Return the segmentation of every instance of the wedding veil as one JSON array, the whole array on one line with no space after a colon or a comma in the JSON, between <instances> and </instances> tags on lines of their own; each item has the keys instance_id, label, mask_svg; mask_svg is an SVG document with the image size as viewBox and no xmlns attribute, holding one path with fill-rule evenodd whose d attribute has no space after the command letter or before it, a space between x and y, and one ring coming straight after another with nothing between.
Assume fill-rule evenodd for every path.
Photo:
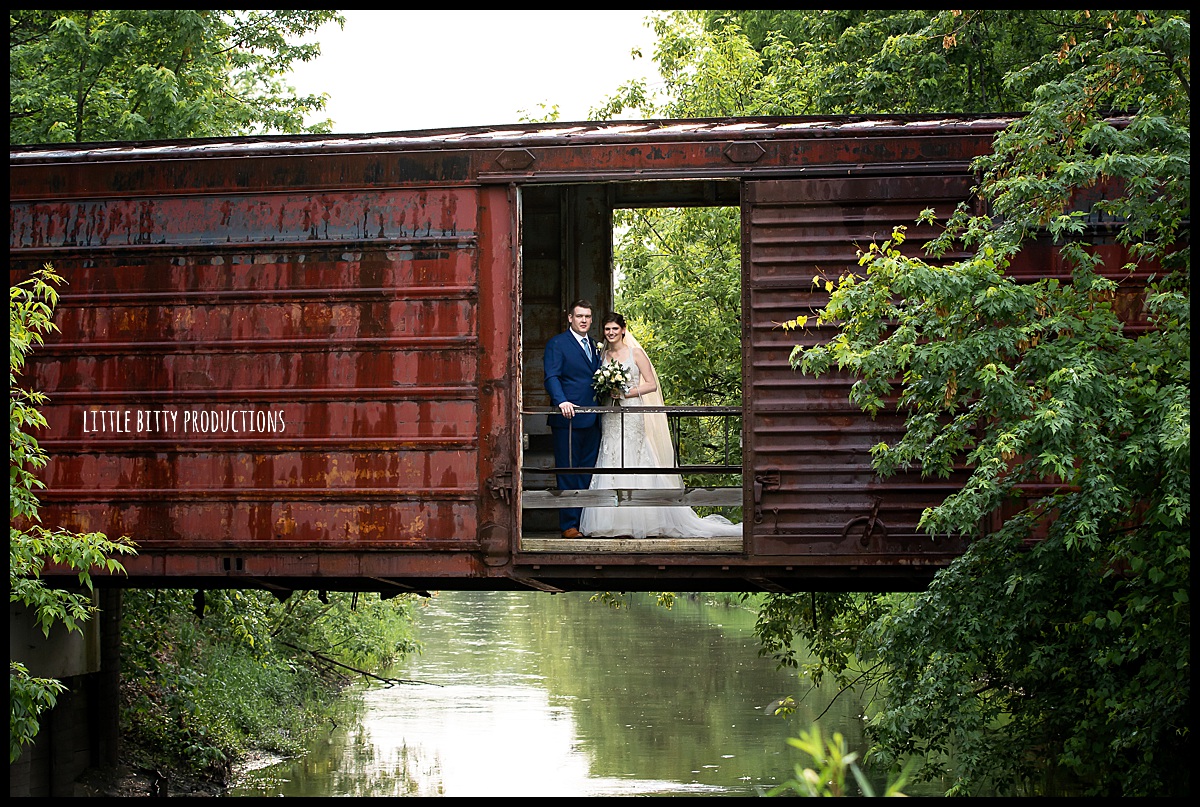
<instances>
[{"instance_id":1,"label":"wedding veil","mask_svg":"<svg viewBox=\"0 0 1200 807\"><path fill-rule=\"evenodd\" d=\"M676 457L667 419L666 413L645 413L644 418L646 438L659 462L660 466L667 468L676 468ZM649 355L626 327L625 343L633 349L641 349L646 355L656 386L656 391L641 396L643 405L659 407L665 406L661 381ZM682 477L677 474L663 474L671 487L683 488Z\"/></svg>"}]
</instances>

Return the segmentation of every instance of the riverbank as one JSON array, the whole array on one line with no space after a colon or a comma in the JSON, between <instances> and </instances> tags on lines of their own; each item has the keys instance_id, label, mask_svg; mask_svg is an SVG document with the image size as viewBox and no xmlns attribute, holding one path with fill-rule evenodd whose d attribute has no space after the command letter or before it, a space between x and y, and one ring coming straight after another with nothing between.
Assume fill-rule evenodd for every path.
<instances>
[{"instance_id":1,"label":"riverbank","mask_svg":"<svg viewBox=\"0 0 1200 807\"><path fill-rule=\"evenodd\" d=\"M416 597L402 596L383 601L377 593L297 592L283 602L269 592L226 590L204 592L136 589L124 592L122 612L120 763L108 769L89 768L73 785L78 796L223 796L247 772L304 752L306 735L327 725L330 711L356 676L368 676L418 650L412 630ZM253 745L267 750L244 751Z\"/></svg>"},{"instance_id":2,"label":"riverbank","mask_svg":"<svg viewBox=\"0 0 1200 807\"><path fill-rule=\"evenodd\" d=\"M150 796L173 797L222 797L248 772L280 762L285 758L275 754L253 751L233 764L231 774L224 779L198 777L179 771L149 768L133 753L122 753L120 763L112 770L89 769L76 781L74 795L78 797L127 797Z\"/></svg>"}]
</instances>

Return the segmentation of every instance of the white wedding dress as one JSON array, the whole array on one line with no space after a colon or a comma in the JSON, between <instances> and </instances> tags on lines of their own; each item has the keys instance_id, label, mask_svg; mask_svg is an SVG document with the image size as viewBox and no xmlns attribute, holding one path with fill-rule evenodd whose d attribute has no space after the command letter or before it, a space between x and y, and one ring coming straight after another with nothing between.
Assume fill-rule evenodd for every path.
<instances>
[{"instance_id":1,"label":"white wedding dress","mask_svg":"<svg viewBox=\"0 0 1200 807\"><path fill-rule=\"evenodd\" d=\"M587 537L650 537L695 538L742 537L742 527L720 515L698 516L692 508L685 506L617 506L583 508L580 530ZM590 487L596 489L680 489L684 486L679 475L654 472L627 474L605 474L603 468L657 468L663 466L646 434L646 418L656 416L606 411L601 418L602 436L596 468ZM630 375L630 389L640 383L642 377L630 347L621 361ZM643 398L620 399L621 408L637 408L643 406Z\"/></svg>"}]
</instances>

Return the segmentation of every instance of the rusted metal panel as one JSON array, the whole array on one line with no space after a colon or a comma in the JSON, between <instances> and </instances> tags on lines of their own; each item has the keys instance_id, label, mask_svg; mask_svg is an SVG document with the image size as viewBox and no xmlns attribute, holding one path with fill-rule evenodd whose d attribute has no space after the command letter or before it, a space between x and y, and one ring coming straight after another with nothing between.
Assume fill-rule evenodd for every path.
<instances>
[{"instance_id":1,"label":"rusted metal panel","mask_svg":"<svg viewBox=\"0 0 1200 807\"><path fill-rule=\"evenodd\" d=\"M338 160L314 159L314 153L297 149L297 143L285 140L277 143L276 153L264 153L263 144L254 140L212 141L191 148L180 144L133 143L111 148L89 147L58 150L42 148L26 155L16 153L10 165L11 199L62 200L140 198L147 189L175 189L190 194L235 194L249 190L328 193L332 188L381 189L405 185L446 185L467 183L473 174L471 153L460 150L413 153L361 152L340 148L337 138L324 138L314 149L326 154L338 152ZM60 170L49 172L44 169L47 164L59 165ZM70 170L61 170L64 162L70 164Z\"/></svg>"},{"instance_id":2,"label":"rusted metal panel","mask_svg":"<svg viewBox=\"0 0 1200 807\"><path fill-rule=\"evenodd\" d=\"M943 116L900 115L868 117L795 117L514 124L510 127L473 127L388 134L283 136L84 145L76 147L16 147L10 151L10 199L136 198L141 188L181 188L193 193L235 193L247 190L327 192L330 188L381 189L404 186L450 186L475 182L559 183L573 180L692 179L751 176L758 172L841 173L849 166L857 173L908 171L934 173L951 164L961 165L989 149L991 137L1014 119L1010 116ZM43 170L50 164L61 168L54 173Z\"/></svg>"},{"instance_id":3,"label":"rusted metal panel","mask_svg":"<svg viewBox=\"0 0 1200 807\"><path fill-rule=\"evenodd\" d=\"M824 287L813 278L837 279L842 273L860 273L855 248L886 239L895 224L910 226L906 248L915 254L935 234L927 225L913 226L921 210L932 207L942 219L970 195L972 176L963 174L932 177L886 177L748 182L743 208L745 325L743 344L744 365L746 464L756 508L750 519L749 551L755 555L821 559L827 563L939 563L962 550L961 539L932 539L915 529L922 511L962 484L962 476L940 481L909 473L883 480L870 469L870 446L899 438L903 418L891 411L872 420L847 400L852 378L841 372L813 378L790 368L789 356L796 343L808 346L830 339L836 329L816 324L816 315L829 299ZM779 325L798 316L811 318L802 331L786 331Z\"/></svg>"},{"instance_id":4,"label":"rusted metal panel","mask_svg":"<svg viewBox=\"0 0 1200 807\"><path fill-rule=\"evenodd\" d=\"M496 385L494 366L481 377L481 322L511 315L511 293L480 299L477 195L473 188L431 188L230 195L193 193L191 188L141 186L141 196L18 202L10 204L12 275L22 278L48 254L67 281L57 319L62 331L37 352L28 385L51 392L42 444L51 455L42 515L49 523L134 537L145 552L232 549L258 555L254 573L270 578L287 573L282 567L264 567L261 550L365 551L450 545L477 544L480 533L480 472L510 449L494 445L505 424L510 391ZM488 460L481 460L481 430L486 430ZM486 418L480 419L480 397L487 397Z\"/></svg>"},{"instance_id":5,"label":"rusted metal panel","mask_svg":"<svg viewBox=\"0 0 1200 807\"><path fill-rule=\"evenodd\" d=\"M471 546L442 543L432 547L365 551L345 550L335 547L290 549L286 547L271 547L250 551L244 546L233 546L223 550L192 551L185 547L169 552L144 553L122 560L130 579L141 585L177 586L184 582L197 587L265 588L279 592L314 589L379 591L389 593L420 590L431 581L454 581L457 587L471 587L472 581L487 580L486 569Z\"/></svg>"},{"instance_id":6,"label":"rusted metal panel","mask_svg":"<svg viewBox=\"0 0 1200 807\"><path fill-rule=\"evenodd\" d=\"M517 537L517 519L520 454L520 400L521 380L519 338L520 318L518 245L519 241L517 194L514 188L494 187L482 190L479 198L481 228L490 235L481 244L479 266L478 332L480 336L477 412L479 438L476 479L479 499L478 534L485 564L492 568L508 567Z\"/></svg>"},{"instance_id":7,"label":"rusted metal panel","mask_svg":"<svg viewBox=\"0 0 1200 807\"><path fill-rule=\"evenodd\" d=\"M310 247L320 242L373 241L408 241L426 248L473 237L473 193L470 189L434 188L417 192L354 190L313 194L233 195L170 195L47 202L15 201L10 204L10 249L17 252L62 247L101 249L140 246L163 247L302 243ZM459 204L467 205L460 213Z\"/></svg>"},{"instance_id":8,"label":"rusted metal panel","mask_svg":"<svg viewBox=\"0 0 1200 807\"><path fill-rule=\"evenodd\" d=\"M595 179L698 177L768 174L836 174L853 165L857 173L888 172L905 165L911 171L932 171L949 165L964 170L971 159L986 149L988 138L936 137L928 133L913 132L893 139L864 137L857 133L785 140L764 139L751 141L763 154L752 161L740 159L737 147L746 143L734 140L697 142L683 138L646 143L581 144L569 149L551 145L525 148L531 158L523 170L507 170L499 153L494 161L481 161L480 181L562 182Z\"/></svg>"}]
</instances>

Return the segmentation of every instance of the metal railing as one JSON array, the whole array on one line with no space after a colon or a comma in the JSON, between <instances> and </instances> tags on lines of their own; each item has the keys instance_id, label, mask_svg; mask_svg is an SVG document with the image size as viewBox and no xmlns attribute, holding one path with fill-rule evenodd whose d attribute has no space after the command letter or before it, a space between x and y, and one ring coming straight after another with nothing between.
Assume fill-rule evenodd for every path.
<instances>
[{"instance_id":1,"label":"metal railing","mask_svg":"<svg viewBox=\"0 0 1200 807\"><path fill-rule=\"evenodd\" d=\"M649 473L702 475L741 474L742 411L739 407L663 406L612 407L577 407L575 412L620 413L623 430L626 418L659 412L667 416L672 445L673 464L659 466L603 467L603 474L644 474ZM736 486L725 485L639 490L622 488L617 484L611 489L562 490L523 490L522 509L554 509L567 507L647 506L742 507L742 487L740 480ZM522 467L522 479L530 472L547 474L568 473L596 474L596 467L569 465L565 467ZM545 415L558 413L557 407L523 410L522 415ZM699 428L687 429L683 424L690 418L700 422ZM715 423L704 429L702 419L720 419L719 429ZM721 461L707 461L714 453ZM623 452L625 441L622 433L621 446ZM694 461L698 454L705 462Z\"/></svg>"},{"instance_id":2,"label":"metal railing","mask_svg":"<svg viewBox=\"0 0 1200 807\"><path fill-rule=\"evenodd\" d=\"M696 474L741 473L742 423L742 407L722 406L642 406L638 407L598 406L594 407L576 407L576 413L620 413L623 429L626 418L653 413L666 413L672 441L674 458L679 458L674 464L654 467L605 467L604 473L627 474L645 473L650 470L681 474ZM720 429L710 429L705 433L709 439L719 439L720 445L709 444L696 434L688 434L682 425L687 418L701 419L705 418L720 419ZM595 468L588 466L576 466L569 460L568 467L524 468L521 470L548 473L593 473ZM719 449L720 462L687 462L701 453L700 449L692 450L690 443L695 440L701 440L700 448ZM543 415L558 414L558 408L547 408L522 409L522 415ZM624 451L624 438L620 443Z\"/></svg>"}]
</instances>

